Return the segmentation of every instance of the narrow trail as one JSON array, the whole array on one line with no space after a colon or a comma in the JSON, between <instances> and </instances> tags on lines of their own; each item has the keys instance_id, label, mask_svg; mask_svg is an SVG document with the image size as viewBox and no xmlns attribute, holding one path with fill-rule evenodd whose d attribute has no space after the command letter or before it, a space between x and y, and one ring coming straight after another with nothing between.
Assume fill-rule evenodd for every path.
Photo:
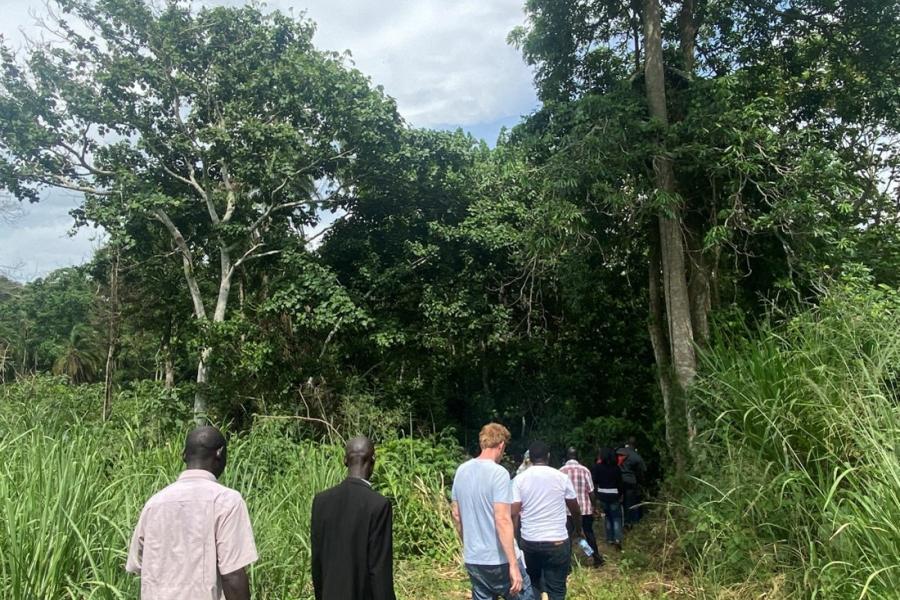
<instances>
[{"instance_id":1,"label":"narrow trail","mask_svg":"<svg viewBox=\"0 0 900 600\"><path fill-rule=\"evenodd\" d=\"M697 597L682 567L673 556L673 547L666 545L665 524L658 518L651 516L627 533L623 551L619 551L601 542L600 549L606 561L603 567L593 568L576 553L572 573L569 578L567 600L619 600L626 598L630 600L685 599ZM397 570L397 597L403 600L424 600L437 599L472 600L464 570L455 564L438 565L427 561L401 563Z\"/></svg>"}]
</instances>

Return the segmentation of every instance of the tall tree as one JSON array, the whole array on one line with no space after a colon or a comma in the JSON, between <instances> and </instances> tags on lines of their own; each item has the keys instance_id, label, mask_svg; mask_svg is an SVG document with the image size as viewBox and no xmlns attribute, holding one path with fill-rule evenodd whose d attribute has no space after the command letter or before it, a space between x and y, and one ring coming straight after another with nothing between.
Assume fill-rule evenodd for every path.
<instances>
[{"instance_id":1,"label":"tall tree","mask_svg":"<svg viewBox=\"0 0 900 600\"><path fill-rule=\"evenodd\" d=\"M7 124L0 133L0 185L21 198L35 199L39 187L51 186L84 192L86 201L77 212L79 219L115 229L129 221L151 219L166 232L180 261L195 317L203 332L197 359L195 413L201 421L206 413L211 353L209 328L226 321L235 275L249 262L278 254L287 239L301 235L303 227L315 222L321 209L342 207L352 200L356 180L392 136L399 122L393 103L336 54L317 51L312 44L313 24L254 6L192 10L189 3L171 2L160 9L143 0L56 0L60 15L49 27L58 41L30 48L23 62L3 48L0 110Z\"/></svg>"},{"instance_id":2,"label":"tall tree","mask_svg":"<svg viewBox=\"0 0 900 600\"><path fill-rule=\"evenodd\" d=\"M709 334L709 313L721 294L720 280L725 269L735 286L766 293L785 288L801 293L803 269L854 244L858 230L891 214L884 186L875 186L896 155L898 74L884 63L900 49L895 34L900 17L896 2L872 0L850 3L809 0L774 4L725 0L591 0L579 3L527 0L528 24L510 35L536 70L535 78L544 106L513 136L530 148L534 162L553 164L547 184L566 191L585 210L621 210L634 237L646 237L651 338L664 403L670 449L677 466L683 467L691 414L682 399L696 372L696 348L704 345ZM878 160L868 148L847 140L873 138L883 140Z\"/></svg>"}]
</instances>

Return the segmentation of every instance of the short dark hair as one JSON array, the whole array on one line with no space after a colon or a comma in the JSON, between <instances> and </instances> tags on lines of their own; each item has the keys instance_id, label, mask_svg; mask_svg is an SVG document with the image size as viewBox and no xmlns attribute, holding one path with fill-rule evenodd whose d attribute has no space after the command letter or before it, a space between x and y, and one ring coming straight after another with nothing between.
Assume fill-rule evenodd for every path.
<instances>
[{"instance_id":1,"label":"short dark hair","mask_svg":"<svg viewBox=\"0 0 900 600\"><path fill-rule=\"evenodd\" d=\"M529 455L532 462L546 460L549 455L549 447L544 441L536 440L538 441L533 441L529 447Z\"/></svg>"}]
</instances>

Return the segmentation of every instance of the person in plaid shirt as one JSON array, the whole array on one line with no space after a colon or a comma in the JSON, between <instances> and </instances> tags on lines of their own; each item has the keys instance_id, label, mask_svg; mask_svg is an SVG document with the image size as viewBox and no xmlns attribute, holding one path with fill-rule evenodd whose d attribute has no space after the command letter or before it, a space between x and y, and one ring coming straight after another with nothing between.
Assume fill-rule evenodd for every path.
<instances>
[{"instance_id":1,"label":"person in plaid shirt","mask_svg":"<svg viewBox=\"0 0 900 600\"><path fill-rule=\"evenodd\" d=\"M593 528L594 518L593 514L594 486L590 470L579 463L577 456L577 451L573 446L567 449L567 462L559 470L568 476L576 492L578 504L581 512L582 528L585 539L594 552L593 558L595 566L601 566L604 562L598 548ZM575 530L573 518L570 514L567 518L567 527L570 534Z\"/></svg>"}]
</instances>

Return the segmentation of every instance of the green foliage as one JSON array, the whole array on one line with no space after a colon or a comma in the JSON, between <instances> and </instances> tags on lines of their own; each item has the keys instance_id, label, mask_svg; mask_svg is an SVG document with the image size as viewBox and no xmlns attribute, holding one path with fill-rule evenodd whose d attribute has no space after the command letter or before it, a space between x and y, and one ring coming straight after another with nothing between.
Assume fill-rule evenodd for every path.
<instances>
[{"instance_id":1,"label":"green foliage","mask_svg":"<svg viewBox=\"0 0 900 600\"><path fill-rule=\"evenodd\" d=\"M696 485L683 501L689 526L681 536L697 575L717 589L753 583L762 588L775 574L787 576L788 593L821 598L891 598L900 585L897 557L900 553L900 456L895 445L900 436L897 381L900 374L900 338L896 324L900 315L900 292L874 284L863 274L829 285L817 307L809 307L776 325L764 325L758 333L742 338L724 339L704 355L706 374L692 394L692 406L702 433L696 441Z\"/></svg>"},{"instance_id":2,"label":"green foliage","mask_svg":"<svg viewBox=\"0 0 900 600\"><path fill-rule=\"evenodd\" d=\"M160 422L148 432L148 416L138 420L124 408L118 418L103 424L93 417L102 389L66 386L60 379L38 378L3 388L0 427L0 593L10 598L134 598L138 592L137 580L122 570L131 532L143 503L156 491L171 482L178 473L185 425L176 421ZM309 520L313 495L344 478L341 445L316 443L299 437L291 422L262 419L245 434L230 436L228 465L222 482L239 490L247 500L261 560L250 570L254 597L274 599L311 598ZM459 547L450 521L446 485L462 454L449 438L430 440L405 438L378 445L374 486L393 500L395 553L398 562L419 557L445 561L457 555ZM150 408L167 396L156 385L146 384L132 388L123 404Z\"/></svg>"},{"instance_id":3,"label":"green foliage","mask_svg":"<svg viewBox=\"0 0 900 600\"><path fill-rule=\"evenodd\" d=\"M68 268L55 271L48 276L12 290L7 294L0 294L0 350L5 349L6 358L3 363L5 377L52 370L70 376L75 382L94 381L102 366L98 341L93 329L95 314L92 310L96 301L95 285L84 268Z\"/></svg>"}]
</instances>

